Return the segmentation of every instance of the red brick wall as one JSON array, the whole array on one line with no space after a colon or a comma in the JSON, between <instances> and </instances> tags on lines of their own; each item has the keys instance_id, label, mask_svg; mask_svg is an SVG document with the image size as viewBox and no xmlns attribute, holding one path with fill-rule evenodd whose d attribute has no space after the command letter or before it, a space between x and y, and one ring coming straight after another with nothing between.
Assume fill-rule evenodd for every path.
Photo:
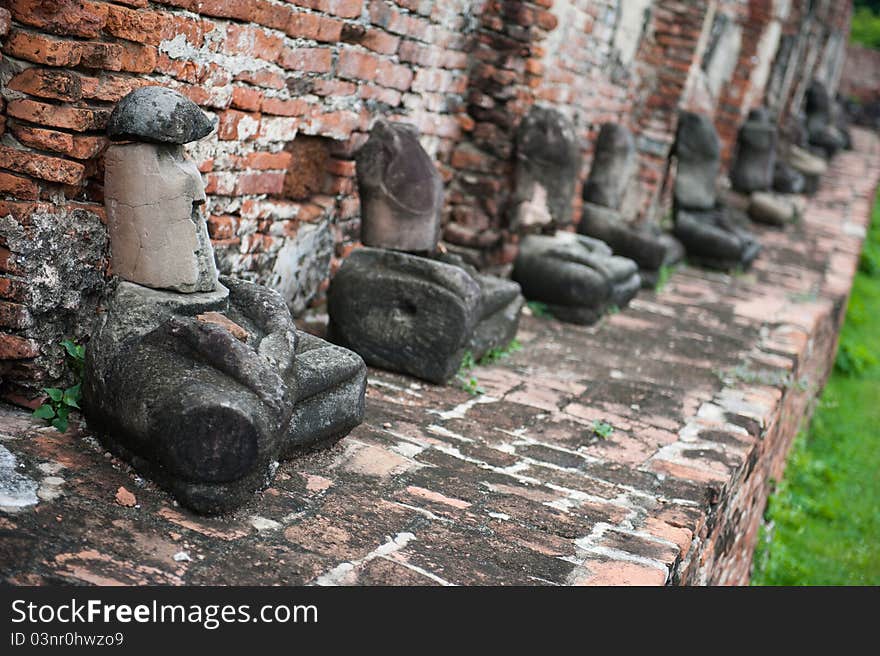
<instances>
[{"instance_id":1,"label":"red brick wall","mask_svg":"<svg viewBox=\"0 0 880 656\"><path fill-rule=\"evenodd\" d=\"M217 132L189 149L206 179L210 231L222 269L280 288L296 311L318 300L341 259L355 246L360 223L352 157L376 116L416 123L446 182L445 239L484 265L505 265L516 255L516 238L507 227L506 202L511 186L511 156L516 125L533 102L552 104L573 118L584 145L582 179L588 175L594 138L602 121L621 120L634 130L641 158L629 201L639 218L658 218L664 211L663 187L678 109L692 101L692 81L702 60L712 16L721 11L742 27L742 47L732 80L712 106L728 152L741 116L763 99L763 82L754 79L754 55L778 6L767 0L654 0L630 61L622 61L616 36L623 3L616 0L223 0L0 0L0 219L0 271L0 394L22 393L63 373L60 338L88 336L108 252L101 238L104 126L114 102L137 85L162 84L182 91L219 122ZM807 0L792 0L783 28L818 53L832 34L846 32L851 3L820 1L811 15L806 13ZM783 103L785 111L796 104L817 57L796 57ZM70 249L71 240L89 241L88 249Z\"/></svg>"},{"instance_id":2,"label":"red brick wall","mask_svg":"<svg viewBox=\"0 0 880 656\"><path fill-rule=\"evenodd\" d=\"M840 92L846 97L852 97L864 103L880 100L880 50L869 49L855 44L848 44L846 60L840 84Z\"/></svg>"}]
</instances>

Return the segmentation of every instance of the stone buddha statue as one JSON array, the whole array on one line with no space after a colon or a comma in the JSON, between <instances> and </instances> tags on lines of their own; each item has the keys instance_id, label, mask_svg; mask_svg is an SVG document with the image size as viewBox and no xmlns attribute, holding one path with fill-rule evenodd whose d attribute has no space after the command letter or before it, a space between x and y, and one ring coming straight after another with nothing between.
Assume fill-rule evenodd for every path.
<instances>
[{"instance_id":1,"label":"stone buddha statue","mask_svg":"<svg viewBox=\"0 0 880 656\"><path fill-rule=\"evenodd\" d=\"M184 506L211 515L235 509L272 480L278 460L339 440L363 418L366 368L359 355L297 331L281 295L268 288L231 277L218 277L204 215L205 191L197 169L184 153L183 144L209 135L214 126L195 104L176 92L160 87L143 87L122 98L111 115L107 132L113 142L105 155L105 198L113 271L118 278L105 299L103 313L87 347L83 386L83 407L86 418L108 448L172 493Z\"/></svg>"},{"instance_id":2,"label":"stone buddha statue","mask_svg":"<svg viewBox=\"0 0 880 656\"><path fill-rule=\"evenodd\" d=\"M814 152L830 159L840 150L846 147L847 141L845 136L838 127L834 102L826 86L820 80L814 79L808 88L805 97L806 126L808 143L814 148Z\"/></svg>"},{"instance_id":3,"label":"stone buddha statue","mask_svg":"<svg viewBox=\"0 0 880 656\"><path fill-rule=\"evenodd\" d=\"M443 200L442 180L435 166L419 142L416 128L407 124L377 120L368 139L356 155L356 168L361 207L361 240L365 247L353 251L333 278L328 293L328 338L359 353L370 365L407 374L435 383L445 383L457 373L466 351L478 360L491 349L506 346L515 336L524 299L516 282L481 274L458 257L438 250Z\"/></svg>"},{"instance_id":4,"label":"stone buddha statue","mask_svg":"<svg viewBox=\"0 0 880 656\"><path fill-rule=\"evenodd\" d=\"M555 231L572 223L572 200L581 160L574 127L569 119L555 109L534 106L522 121L517 131L515 185L511 210L511 226L523 232L539 230L548 234L526 234L521 241L512 276L520 285L526 298L546 304L553 315L563 321L584 324L594 323L611 307L624 308L636 294L641 284L637 263L627 258L613 255L611 248L601 240L575 233Z\"/></svg>"},{"instance_id":5,"label":"stone buddha statue","mask_svg":"<svg viewBox=\"0 0 880 656\"><path fill-rule=\"evenodd\" d=\"M677 167L674 190L674 234L684 245L689 260L708 267L724 270L748 267L759 253L761 247L756 238L744 228L732 209L719 202L716 183L720 169L720 141L709 116L683 111L679 118L675 148Z\"/></svg>"},{"instance_id":6,"label":"stone buddha statue","mask_svg":"<svg viewBox=\"0 0 880 656\"><path fill-rule=\"evenodd\" d=\"M825 159L809 150L806 115L802 112L792 113L780 132L780 142L779 155L774 172L774 190L784 193L804 193L812 196L818 190L821 178L827 170L828 165ZM795 184L790 183L795 179Z\"/></svg>"},{"instance_id":7,"label":"stone buddha statue","mask_svg":"<svg viewBox=\"0 0 880 656\"><path fill-rule=\"evenodd\" d=\"M631 183L637 166L635 143L631 132L623 125L608 122L602 125L596 143L596 149L589 177L584 186L582 217L577 227L579 233L605 242L615 254L631 259L637 263L643 287L652 287L656 285L660 267L677 263L684 254L683 248L674 237L664 232L654 223L633 224L632 217L626 217L622 208L626 190Z\"/></svg>"},{"instance_id":8,"label":"stone buddha statue","mask_svg":"<svg viewBox=\"0 0 880 656\"><path fill-rule=\"evenodd\" d=\"M734 159L730 174L731 185L734 191L747 196L747 212L752 220L770 225L781 226L795 219L798 214L797 206L791 199L782 194L773 192L774 176L777 169L777 129L767 110L762 107L751 111L739 131ZM800 186L803 186L802 175L792 170L792 175L797 176Z\"/></svg>"}]
</instances>

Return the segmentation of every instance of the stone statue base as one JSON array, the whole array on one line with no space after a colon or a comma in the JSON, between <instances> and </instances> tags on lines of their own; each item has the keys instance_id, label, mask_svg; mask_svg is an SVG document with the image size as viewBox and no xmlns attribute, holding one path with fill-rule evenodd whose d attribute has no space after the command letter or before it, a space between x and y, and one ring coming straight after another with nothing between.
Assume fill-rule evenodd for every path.
<instances>
[{"instance_id":1,"label":"stone statue base","mask_svg":"<svg viewBox=\"0 0 880 656\"><path fill-rule=\"evenodd\" d=\"M244 504L252 493L270 483L278 460L343 437L363 419L366 367L358 355L297 332L284 301L276 292L252 283L225 278L214 292L184 294L156 290L122 281L107 299L104 319L87 347L82 400L87 417L108 447L173 494L181 504L203 514L228 512Z\"/></svg>"},{"instance_id":2,"label":"stone statue base","mask_svg":"<svg viewBox=\"0 0 880 656\"><path fill-rule=\"evenodd\" d=\"M585 236L600 240L609 246L615 255L631 259L637 263L644 288L655 287L661 267L674 265L684 257L684 250L680 243L672 236L662 231L657 225L649 224L635 226L627 225L617 211L584 201L582 218L578 226L578 232Z\"/></svg>"},{"instance_id":3,"label":"stone statue base","mask_svg":"<svg viewBox=\"0 0 880 656\"><path fill-rule=\"evenodd\" d=\"M773 182L772 187L774 191L784 194L800 194L805 192L805 180L804 175L787 163L778 159L774 168Z\"/></svg>"},{"instance_id":4,"label":"stone statue base","mask_svg":"<svg viewBox=\"0 0 880 656\"><path fill-rule=\"evenodd\" d=\"M813 195L818 191L822 175L827 171L828 165L821 157L799 147L792 145L789 149L787 160L788 165L801 174L804 180L803 193L809 195Z\"/></svg>"},{"instance_id":5,"label":"stone statue base","mask_svg":"<svg viewBox=\"0 0 880 656\"><path fill-rule=\"evenodd\" d=\"M552 236L532 235L525 237L521 243L518 257L515 262L512 276L520 285L526 298L546 304L554 317L566 322L589 325L595 322L612 307L624 308L637 293L641 285L638 266L633 260L613 255L611 249L601 241L573 233L561 232Z\"/></svg>"},{"instance_id":6,"label":"stone statue base","mask_svg":"<svg viewBox=\"0 0 880 656\"><path fill-rule=\"evenodd\" d=\"M447 382L457 373L467 350L478 360L491 349L505 347L515 336L524 300L516 283L478 273L454 255L431 257L384 249L360 248L349 256L332 281L328 293L328 339L358 352L368 364L440 384Z\"/></svg>"},{"instance_id":7,"label":"stone statue base","mask_svg":"<svg viewBox=\"0 0 880 656\"><path fill-rule=\"evenodd\" d=\"M781 227L796 220L800 214L800 210L795 202L786 195L769 192L755 192L750 195L747 210L750 219L756 222L777 227Z\"/></svg>"},{"instance_id":8,"label":"stone statue base","mask_svg":"<svg viewBox=\"0 0 880 656\"><path fill-rule=\"evenodd\" d=\"M708 210L692 210L676 208L674 234L682 243L686 251L689 262L710 268L727 271L748 268L760 252L761 246L756 237L738 225L732 216L732 210L723 206Z\"/></svg>"}]
</instances>

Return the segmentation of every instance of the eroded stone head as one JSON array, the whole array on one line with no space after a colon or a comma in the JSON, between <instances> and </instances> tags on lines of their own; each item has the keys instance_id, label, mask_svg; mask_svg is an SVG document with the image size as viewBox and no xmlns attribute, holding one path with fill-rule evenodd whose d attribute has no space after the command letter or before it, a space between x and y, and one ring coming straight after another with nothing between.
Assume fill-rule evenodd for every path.
<instances>
[{"instance_id":1,"label":"eroded stone head","mask_svg":"<svg viewBox=\"0 0 880 656\"><path fill-rule=\"evenodd\" d=\"M156 289L166 289L185 293L213 291L217 284L218 274L203 212L205 192L201 176L196 166L185 154L181 144L211 132L210 122L196 105L176 92L158 87L146 87L128 94L114 110L108 130L112 138L124 138L134 142L111 145L105 153L105 200L113 270L122 279Z\"/></svg>"},{"instance_id":2,"label":"eroded stone head","mask_svg":"<svg viewBox=\"0 0 880 656\"><path fill-rule=\"evenodd\" d=\"M557 225L569 225L572 221L572 199L581 161L581 156L574 125L567 117L555 109L533 106L520 124L516 138L516 186L514 194L512 222L515 228L546 224L552 221Z\"/></svg>"},{"instance_id":3,"label":"eroded stone head","mask_svg":"<svg viewBox=\"0 0 880 656\"><path fill-rule=\"evenodd\" d=\"M635 144L632 134L625 126L615 123L604 123L601 128L596 143L596 149L589 177L584 187L583 198L587 202L613 209L619 209L623 201L625 192L634 172L636 161Z\"/></svg>"},{"instance_id":4,"label":"eroded stone head","mask_svg":"<svg viewBox=\"0 0 880 656\"><path fill-rule=\"evenodd\" d=\"M356 155L357 176L362 216L361 241L368 246L406 251L434 251L439 240L443 192L440 175L430 157L420 144L416 127L407 124L378 120L372 129L368 140Z\"/></svg>"},{"instance_id":5,"label":"eroded stone head","mask_svg":"<svg viewBox=\"0 0 880 656\"><path fill-rule=\"evenodd\" d=\"M110 116L107 127L108 136L115 141L135 141L160 143L183 144L201 139L212 132L213 124L194 102L177 92L167 88L156 86L146 86L130 92L116 106Z\"/></svg>"}]
</instances>

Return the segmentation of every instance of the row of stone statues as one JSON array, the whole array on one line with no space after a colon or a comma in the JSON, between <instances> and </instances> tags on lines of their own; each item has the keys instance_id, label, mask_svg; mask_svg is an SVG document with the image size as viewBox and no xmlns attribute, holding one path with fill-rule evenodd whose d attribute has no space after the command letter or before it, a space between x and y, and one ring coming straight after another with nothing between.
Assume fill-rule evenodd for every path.
<instances>
[{"instance_id":1,"label":"row of stone statues","mask_svg":"<svg viewBox=\"0 0 880 656\"><path fill-rule=\"evenodd\" d=\"M572 122L557 110L535 106L522 121L517 134L514 190L509 213L512 227L523 235L510 280L481 273L439 245L444 185L412 126L378 120L356 158L363 247L349 255L328 288L328 342L297 330L282 298L274 290L231 276L218 276L204 215L205 191L197 168L184 154L183 145L208 135L214 127L197 106L176 91L148 86L126 96L112 112L107 133L114 143L105 154L105 199L116 283L109 289L100 322L88 345L83 390L84 412L107 446L199 513L219 513L234 509L271 480L279 459L337 441L363 420L367 364L443 384L455 375L467 351L476 359L514 339L525 298L543 303L558 320L590 325L613 307L624 308L644 285L654 286L660 269L682 259L724 270L748 267L761 250L757 238L747 230L743 212L725 201L716 186L721 163L719 138L708 116L684 112L680 117L675 146L674 227L670 235L655 224L636 225L623 200L636 172L635 140L623 125L602 125L590 174L583 187L582 218L572 233L572 201L580 169L581 151ZM817 83L809 91L803 128L788 135L782 151L771 117L763 110L753 110L741 130L730 181L753 219L780 225L792 219L797 208L783 194L814 191L825 166L825 158L847 146L846 128L836 123L823 87Z\"/></svg>"}]
</instances>

